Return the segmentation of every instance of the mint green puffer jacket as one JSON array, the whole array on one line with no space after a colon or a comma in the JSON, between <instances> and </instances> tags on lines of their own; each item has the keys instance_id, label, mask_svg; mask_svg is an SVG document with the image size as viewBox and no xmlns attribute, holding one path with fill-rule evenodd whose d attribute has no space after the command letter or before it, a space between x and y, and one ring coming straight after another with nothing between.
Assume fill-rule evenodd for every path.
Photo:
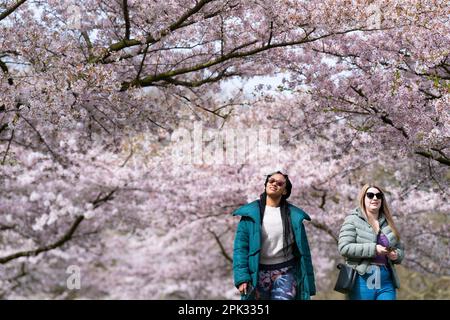
<instances>
[{"instance_id":1,"label":"mint green puffer jacket","mask_svg":"<svg viewBox=\"0 0 450 320\"><path fill-rule=\"evenodd\" d=\"M367 221L364 215L358 207L350 213L345 219L340 231L338 244L338 248L341 255L346 258L347 264L355 269L361 275L365 274L369 265L376 255L376 248L377 236L372 227ZM381 232L385 234L389 241L389 245L397 248L398 259L394 261L387 259L393 272L393 283L396 288L400 288L400 282L395 268L395 264L400 264L404 257L404 247L402 243L398 241L384 216L381 213L378 220L380 226Z\"/></svg>"}]
</instances>

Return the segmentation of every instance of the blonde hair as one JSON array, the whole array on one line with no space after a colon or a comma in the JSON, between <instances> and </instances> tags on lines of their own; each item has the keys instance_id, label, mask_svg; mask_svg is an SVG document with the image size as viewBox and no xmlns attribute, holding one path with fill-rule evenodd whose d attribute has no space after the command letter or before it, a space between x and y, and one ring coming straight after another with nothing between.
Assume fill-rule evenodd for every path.
<instances>
[{"instance_id":1,"label":"blonde hair","mask_svg":"<svg viewBox=\"0 0 450 320\"><path fill-rule=\"evenodd\" d=\"M395 225L390 211L385 198L385 193L383 189L373 184L365 184L360 191L358 197L358 201L360 209L366 217L369 223L375 231L376 230L374 225L371 220L370 222L366 212L365 203L365 197L366 193L369 188L375 188L379 190L383 195L382 200L381 198L382 203L379 212L384 215L389 225L397 239L400 240L400 236L398 230Z\"/></svg>"}]
</instances>

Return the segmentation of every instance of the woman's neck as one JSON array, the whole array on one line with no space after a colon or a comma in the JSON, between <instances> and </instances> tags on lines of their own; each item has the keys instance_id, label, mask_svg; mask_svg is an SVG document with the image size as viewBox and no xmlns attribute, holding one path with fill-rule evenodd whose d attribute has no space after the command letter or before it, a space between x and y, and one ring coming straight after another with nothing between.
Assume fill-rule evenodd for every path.
<instances>
[{"instance_id":1,"label":"woman's neck","mask_svg":"<svg viewBox=\"0 0 450 320\"><path fill-rule=\"evenodd\" d=\"M368 218L368 219L377 220L378 220L379 214L379 210L371 210L367 209L366 211Z\"/></svg>"},{"instance_id":2,"label":"woman's neck","mask_svg":"<svg viewBox=\"0 0 450 320\"><path fill-rule=\"evenodd\" d=\"M281 197L275 198L273 198L268 195L266 197L266 205L272 207L278 207L280 203Z\"/></svg>"}]
</instances>

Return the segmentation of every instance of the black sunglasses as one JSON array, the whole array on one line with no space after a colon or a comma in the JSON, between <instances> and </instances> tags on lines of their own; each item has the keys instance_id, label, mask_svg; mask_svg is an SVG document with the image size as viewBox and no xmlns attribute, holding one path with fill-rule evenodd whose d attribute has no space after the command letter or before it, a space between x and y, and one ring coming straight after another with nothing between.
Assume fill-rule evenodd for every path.
<instances>
[{"instance_id":1,"label":"black sunglasses","mask_svg":"<svg viewBox=\"0 0 450 320\"><path fill-rule=\"evenodd\" d=\"M369 199L373 199L375 195L376 199L382 199L383 197L383 195L380 191L379 193L367 192L366 195Z\"/></svg>"}]
</instances>

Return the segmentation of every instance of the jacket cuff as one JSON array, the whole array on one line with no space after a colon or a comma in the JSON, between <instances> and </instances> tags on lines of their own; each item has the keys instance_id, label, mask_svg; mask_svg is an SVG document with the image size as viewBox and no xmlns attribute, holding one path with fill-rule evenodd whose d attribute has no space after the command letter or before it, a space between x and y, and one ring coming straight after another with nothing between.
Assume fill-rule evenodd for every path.
<instances>
[{"instance_id":1,"label":"jacket cuff","mask_svg":"<svg viewBox=\"0 0 450 320\"><path fill-rule=\"evenodd\" d=\"M376 243L372 243L370 247L371 252L371 256L369 257L376 257L376 245L377 245Z\"/></svg>"},{"instance_id":2,"label":"jacket cuff","mask_svg":"<svg viewBox=\"0 0 450 320\"><path fill-rule=\"evenodd\" d=\"M241 284L250 282L251 284L251 279L246 279L248 280L239 280L239 281L235 283L235 287L238 289Z\"/></svg>"},{"instance_id":3,"label":"jacket cuff","mask_svg":"<svg viewBox=\"0 0 450 320\"><path fill-rule=\"evenodd\" d=\"M397 255L397 259L396 260L392 260L392 263L395 264L400 264L402 260L400 254L398 250L396 250Z\"/></svg>"}]
</instances>

